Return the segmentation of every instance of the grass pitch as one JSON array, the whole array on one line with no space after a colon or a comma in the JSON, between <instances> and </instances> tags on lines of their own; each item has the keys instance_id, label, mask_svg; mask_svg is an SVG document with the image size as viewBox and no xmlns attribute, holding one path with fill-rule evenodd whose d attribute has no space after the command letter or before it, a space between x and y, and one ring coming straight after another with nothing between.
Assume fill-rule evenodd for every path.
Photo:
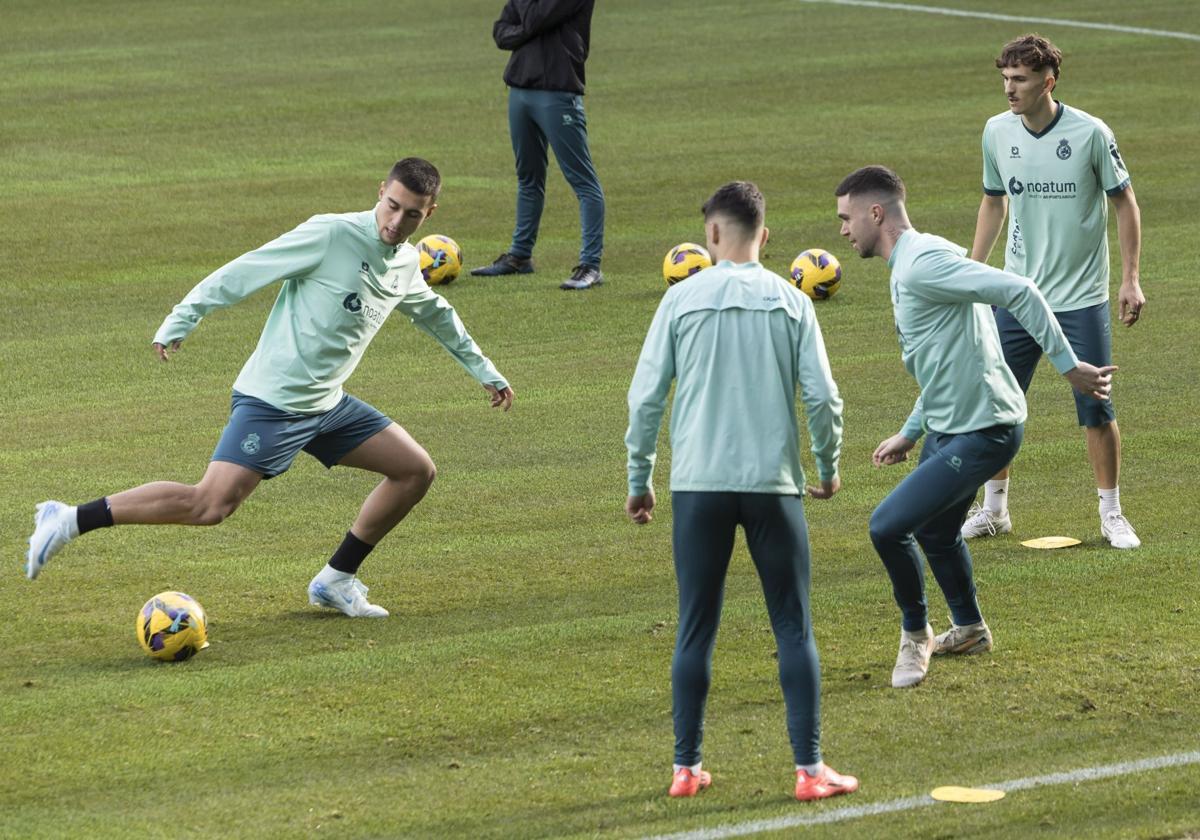
<instances>
[{"instance_id":1,"label":"grass pitch","mask_svg":"<svg viewBox=\"0 0 1200 840\"><path fill-rule=\"evenodd\" d=\"M898 616L865 530L868 514L906 469L872 470L868 455L907 415L916 389L899 364L881 261L860 262L839 240L831 189L848 170L873 161L894 166L908 182L915 225L969 245L979 198L979 131L1005 105L992 59L1002 42L1033 25L776 0L751 3L608 0L596 10L587 105L594 156L609 201L604 288L580 295L557 291L579 247L575 199L552 169L535 276L461 280L444 291L519 394L512 414L489 412L480 390L438 347L398 317L378 336L349 389L392 415L429 449L441 471L430 495L369 560L363 575L392 618L350 622L306 606L303 587L342 535L374 479L301 459L217 529L121 528L81 539L31 584L18 574L36 500L84 501L153 479L197 480L224 423L230 384L255 343L273 292L208 317L169 366L155 362L148 341L169 308L214 267L319 213L369 208L387 165L407 153L430 157L446 175L441 208L423 231L451 234L480 265L508 246L515 191L499 54L489 40L499 1L176 4L8 0L0 29L0 361L5 397L0 414L0 547L9 560L0 591L0 836L640 836L881 802L951 784L973 785L1189 750L1200 746L1196 490L1195 161L1200 54L1190 41L1041 24L1066 53L1060 98L1106 119L1120 140L1143 211L1145 319L1115 336L1117 406L1125 438L1124 505L1145 546L1121 554L1100 541L1090 472L1066 387L1042 368L1012 489L1017 532L974 549L981 603L998 641L992 656L935 663L926 685L903 693L888 688ZM790 763L766 610L742 546L731 568L708 714L705 759L716 785L693 802L665 798L671 752L669 666L675 619L666 456L659 469L660 516L641 530L624 521L624 393L662 285L657 267L669 246L701 236L698 206L719 183L752 178L765 190L772 237L763 262L780 273L801 248L825 247L842 257L847 279L818 313L847 410L842 494L810 504L816 630L823 660L824 752L834 767L862 777L862 792L837 803L790 802ZM924 809L805 829L813 836L1172 837L1199 830L1197 766L1011 794L997 805ZM190 663L160 667L142 657L132 636L135 611L150 594L172 587L195 595L210 612L212 647ZM1007 3L1003 12L1200 33L1200 13L1188 0ZM1034 553L1018 539L1061 532L1084 540L1076 549ZM954 0L957 8L992 11L982 0Z\"/></svg>"}]
</instances>

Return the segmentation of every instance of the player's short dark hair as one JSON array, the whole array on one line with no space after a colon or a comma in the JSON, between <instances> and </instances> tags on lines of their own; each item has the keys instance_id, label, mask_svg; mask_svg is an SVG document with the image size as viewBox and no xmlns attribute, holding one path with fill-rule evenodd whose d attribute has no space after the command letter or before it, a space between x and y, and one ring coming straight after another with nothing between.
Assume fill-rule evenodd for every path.
<instances>
[{"instance_id":1,"label":"player's short dark hair","mask_svg":"<svg viewBox=\"0 0 1200 840\"><path fill-rule=\"evenodd\" d=\"M765 200L757 185L747 181L733 181L722 186L702 205L701 210L706 221L716 214L725 215L751 234L763 225L765 216Z\"/></svg>"},{"instance_id":2,"label":"player's short dark hair","mask_svg":"<svg viewBox=\"0 0 1200 840\"><path fill-rule=\"evenodd\" d=\"M408 157L396 162L389 173L386 183L398 180L404 187L421 196L431 196L436 198L440 191L441 183L440 173L434 165L428 161L418 157Z\"/></svg>"},{"instance_id":3,"label":"player's short dark hair","mask_svg":"<svg viewBox=\"0 0 1200 840\"><path fill-rule=\"evenodd\" d=\"M906 188L901 178L893 171L881 165L869 165L856 170L845 177L834 190L835 197L850 196L861 194L881 194L903 202L906 198Z\"/></svg>"},{"instance_id":4,"label":"player's short dark hair","mask_svg":"<svg viewBox=\"0 0 1200 840\"><path fill-rule=\"evenodd\" d=\"M997 68L1001 69L1021 65L1028 66L1037 73L1048 67L1057 81L1060 73L1060 67L1063 57L1063 53L1047 39L1035 33L1031 33L1021 36L1005 44L995 62Z\"/></svg>"}]
</instances>

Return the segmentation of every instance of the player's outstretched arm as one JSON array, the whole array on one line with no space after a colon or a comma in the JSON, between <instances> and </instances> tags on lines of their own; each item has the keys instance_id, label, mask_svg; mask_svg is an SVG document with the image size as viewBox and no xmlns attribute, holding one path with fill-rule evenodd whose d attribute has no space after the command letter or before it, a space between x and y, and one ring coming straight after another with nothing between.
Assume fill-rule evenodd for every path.
<instances>
[{"instance_id":1,"label":"player's outstretched arm","mask_svg":"<svg viewBox=\"0 0 1200 840\"><path fill-rule=\"evenodd\" d=\"M506 412L510 409L516 392L509 385L499 389L494 386L489 384L483 384L490 397L491 407L495 408L500 407Z\"/></svg>"},{"instance_id":2,"label":"player's outstretched arm","mask_svg":"<svg viewBox=\"0 0 1200 840\"><path fill-rule=\"evenodd\" d=\"M907 460L908 452L915 446L916 442L899 433L881 442L873 453L872 460L876 467L892 465Z\"/></svg>"},{"instance_id":3,"label":"player's outstretched arm","mask_svg":"<svg viewBox=\"0 0 1200 840\"><path fill-rule=\"evenodd\" d=\"M1111 390L1111 374L1119 368L1115 366L1096 367L1081 361L1077 366L1063 373L1075 390L1099 400L1108 400Z\"/></svg>"}]
</instances>

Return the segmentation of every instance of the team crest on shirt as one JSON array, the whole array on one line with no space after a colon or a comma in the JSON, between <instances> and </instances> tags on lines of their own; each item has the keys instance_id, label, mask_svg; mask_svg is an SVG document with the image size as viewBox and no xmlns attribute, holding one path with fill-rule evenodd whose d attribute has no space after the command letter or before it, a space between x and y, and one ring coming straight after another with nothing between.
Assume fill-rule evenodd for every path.
<instances>
[{"instance_id":1,"label":"team crest on shirt","mask_svg":"<svg viewBox=\"0 0 1200 840\"><path fill-rule=\"evenodd\" d=\"M1067 139L1065 138L1060 141L1056 151L1058 158L1065 161L1071 157L1072 150Z\"/></svg>"}]
</instances>

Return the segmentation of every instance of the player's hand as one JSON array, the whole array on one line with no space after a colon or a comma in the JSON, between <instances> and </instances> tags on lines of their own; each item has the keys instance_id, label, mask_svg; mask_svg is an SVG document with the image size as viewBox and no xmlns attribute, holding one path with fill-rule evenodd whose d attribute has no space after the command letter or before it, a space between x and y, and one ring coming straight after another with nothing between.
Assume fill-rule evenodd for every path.
<instances>
[{"instance_id":1,"label":"player's hand","mask_svg":"<svg viewBox=\"0 0 1200 840\"><path fill-rule=\"evenodd\" d=\"M877 447L872 456L873 463L876 467L893 465L907 460L908 452L915 446L915 442L900 434L896 434L880 443Z\"/></svg>"},{"instance_id":2,"label":"player's hand","mask_svg":"<svg viewBox=\"0 0 1200 840\"><path fill-rule=\"evenodd\" d=\"M640 525L649 523L652 519L652 512L655 505L655 495L651 487L645 494L634 496L628 496L625 507L626 512L632 522Z\"/></svg>"},{"instance_id":3,"label":"player's hand","mask_svg":"<svg viewBox=\"0 0 1200 840\"><path fill-rule=\"evenodd\" d=\"M814 485L810 485L806 487L807 492L810 497L817 499L829 499L841 489L841 483L839 475L835 475L831 480L822 480L819 486Z\"/></svg>"},{"instance_id":4,"label":"player's hand","mask_svg":"<svg viewBox=\"0 0 1200 840\"><path fill-rule=\"evenodd\" d=\"M1096 367L1085 362L1079 362L1078 366L1063 374L1075 390L1099 400L1107 400L1111 391L1111 374L1119 368L1115 366Z\"/></svg>"},{"instance_id":5,"label":"player's hand","mask_svg":"<svg viewBox=\"0 0 1200 840\"><path fill-rule=\"evenodd\" d=\"M491 385L485 384L484 387L487 391L490 397L491 408L502 407L507 412L511 407L515 394L511 387L506 387L503 389L498 389Z\"/></svg>"},{"instance_id":6,"label":"player's hand","mask_svg":"<svg viewBox=\"0 0 1200 840\"><path fill-rule=\"evenodd\" d=\"M1140 314L1146 303L1146 299L1140 288L1140 283L1136 282L1122 282L1118 295L1119 308L1118 313L1120 321L1127 327L1133 326L1140 318Z\"/></svg>"},{"instance_id":7,"label":"player's hand","mask_svg":"<svg viewBox=\"0 0 1200 840\"><path fill-rule=\"evenodd\" d=\"M168 348L157 342L153 344L153 349L162 362L167 362L169 359ZM169 348L172 353L179 350L183 339L178 339L170 343Z\"/></svg>"}]
</instances>

